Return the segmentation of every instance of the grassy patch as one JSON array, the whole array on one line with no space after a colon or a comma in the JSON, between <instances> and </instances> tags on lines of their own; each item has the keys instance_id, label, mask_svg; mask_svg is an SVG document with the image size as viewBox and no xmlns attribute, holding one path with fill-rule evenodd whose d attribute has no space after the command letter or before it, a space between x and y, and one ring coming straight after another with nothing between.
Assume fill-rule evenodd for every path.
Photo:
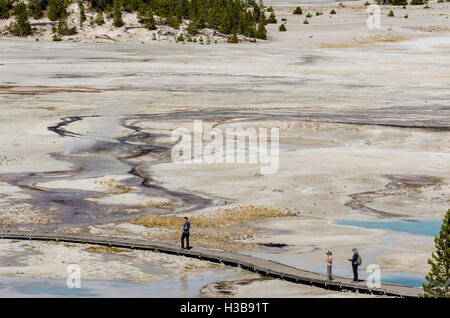
<instances>
[{"instance_id":1,"label":"grassy patch","mask_svg":"<svg viewBox=\"0 0 450 318\"><path fill-rule=\"evenodd\" d=\"M99 253L103 254L112 253L118 253L129 252L129 250L120 248L96 245L94 246L90 246L84 249L85 251L93 253Z\"/></svg>"},{"instance_id":2,"label":"grassy patch","mask_svg":"<svg viewBox=\"0 0 450 318\"><path fill-rule=\"evenodd\" d=\"M199 216L188 218L192 225L191 238L192 245L201 246L226 250L236 250L242 248L245 244L248 248L250 245L238 241L246 239L250 239L261 230L250 225L250 222L269 217L275 217L294 216L296 214L287 208L280 209L266 206L251 206L241 206L233 208L220 210L213 214L215 215ZM161 216L147 215L147 216L136 218L130 221L130 223L160 230L157 234L152 234L152 239L167 241L169 240L177 242L180 240L183 218L175 216Z\"/></svg>"},{"instance_id":3,"label":"grassy patch","mask_svg":"<svg viewBox=\"0 0 450 318\"><path fill-rule=\"evenodd\" d=\"M113 177L108 180L95 180L94 183L109 188L109 191L114 194L123 194L132 191L132 188L128 187L121 186L114 177Z\"/></svg>"},{"instance_id":4,"label":"grassy patch","mask_svg":"<svg viewBox=\"0 0 450 318\"><path fill-rule=\"evenodd\" d=\"M404 36L400 35L382 34L378 34L380 35L375 35L367 37L364 37L354 41L355 42L343 43L330 43L322 45L321 48L349 48L361 46L368 45L375 43L384 42L397 42L404 41L409 39L409 37Z\"/></svg>"}]
</instances>

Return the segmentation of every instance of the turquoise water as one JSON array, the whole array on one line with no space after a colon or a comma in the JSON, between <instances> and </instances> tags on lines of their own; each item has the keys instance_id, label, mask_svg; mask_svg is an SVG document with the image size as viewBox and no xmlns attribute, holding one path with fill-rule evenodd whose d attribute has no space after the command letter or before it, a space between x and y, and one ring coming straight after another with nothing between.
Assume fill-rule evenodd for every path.
<instances>
[{"instance_id":1,"label":"turquoise water","mask_svg":"<svg viewBox=\"0 0 450 318\"><path fill-rule=\"evenodd\" d=\"M386 229L399 232L403 232L418 235L433 236L438 235L442 224L442 220L438 219L434 220L421 220L403 219L396 221L368 221L346 220L341 220L335 221L335 224L344 225L357 226L365 228L369 228Z\"/></svg>"},{"instance_id":2,"label":"turquoise water","mask_svg":"<svg viewBox=\"0 0 450 318\"><path fill-rule=\"evenodd\" d=\"M200 290L206 285L216 282L240 276L242 274L247 275L246 271L233 268L218 268L183 276L179 276L157 280L146 283L137 283L121 280L99 281L101 280L81 280L81 288L68 288L65 279L47 278L15 277L11 277L0 275L0 298L23 297L41 298L80 297L84 298L95 297L133 297L137 298L158 297L164 298L171 297L201 297Z\"/></svg>"},{"instance_id":3,"label":"turquoise water","mask_svg":"<svg viewBox=\"0 0 450 318\"><path fill-rule=\"evenodd\" d=\"M395 273L389 272L391 273L382 272L381 275L381 282L384 283L394 284L407 286L418 287L422 287L422 282L423 284L426 280L420 275L413 274L407 273Z\"/></svg>"},{"instance_id":4,"label":"turquoise water","mask_svg":"<svg viewBox=\"0 0 450 318\"><path fill-rule=\"evenodd\" d=\"M9 277L0 276L0 298L9 297L37 297L42 298L77 297L138 297L195 297L199 295L199 290L204 284L186 282L187 286L183 286L182 282L175 280L170 281L166 280L142 284L125 281L108 281L82 280L81 284L81 288L67 288L65 279L41 278Z\"/></svg>"}]
</instances>

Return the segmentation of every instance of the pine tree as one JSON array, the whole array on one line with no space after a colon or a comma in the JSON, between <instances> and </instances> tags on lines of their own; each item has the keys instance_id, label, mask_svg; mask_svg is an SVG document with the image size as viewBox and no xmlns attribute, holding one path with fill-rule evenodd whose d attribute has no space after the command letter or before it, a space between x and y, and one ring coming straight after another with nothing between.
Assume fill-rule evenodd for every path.
<instances>
[{"instance_id":1,"label":"pine tree","mask_svg":"<svg viewBox=\"0 0 450 318\"><path fill-rule=\"evenodd\" d=\"M9 11L8 4L7 0L0 0L0 19L8 19L9 17Z\"/></svg>"},{"instance_id":2,"label":"pine tree","mask_svg":"<svg viewBox=\"0 0 450 318\"><path fill-rule=\"evenodd\" d=\"M56 21L60 19L62 14L64 14L66 10L67 4L65 0L48 0L48 18L52 21Z\"/></svg>"},{"instance_id":3,"label":"pine tree","mask_svg":"<svg viewBox=\"0 0 450 318\"><path fill-rule=\"evenodd\" d=\"M42 17L43 13L42 9L41 0L31 0L29 3L31 13L32 13L34 19L37 20Z\"/></svg>"},{"instance_id":4,"label":"pine tree","mask_svg":"<svg viewBox=\"0 0 450 318\"><path fill-rule=\"evenodd\" d=\"M267 33L266 29L264 25L264 23L260 23L256 32L255 36L257 39L261 39L266 40L267 38Z\"/></svg>"},{"instance_id":5,"label":"pine tree","mask_svg":"<svg viewBox=\"0 0 450 318\"><path fill-rule=\"evenodd\" d=\"M259 6L255 3L253 7L253 14L256 22L260 22L262 19L262 18L263 12L262 14L261 10L260 6Z\"/></svg>"},{"instance_id":6,"label":"pine tree","mask_svg":"<svg viewBox=\"0 0 450 318\"><path fill-rule=\"evenodd\" d=\"M28 20L28 14L26 6L24 2L21 2L16 5L15 9L16 15L15 21L11 22L10 27L9 25L9 30L13 35L18 36L26 36L32 34L32 30L30 24Z\"/></svg>"},{"instance_id":7,"label":"pine tree","mask_svg":"<svg viewBox=\"0 0 450 318\"><path fill-rule=\"evenodd\" d=\"M125 24L122 19L122 5L121 0L114 0L113 9L113 26L117 27L121 27Z\"/></svg>"},{"instance_id":8,"label":"pine tree","mask_svg":"<svg viewBox=\"0 0 450 318\"><path fill-rule=\"evenodd\" d=\"M293 13L294 14L298 15L302 15L302 9L300 7L296 7L296 8Z\"/></svg>"},{"instance_id":9,"label":"pine tree","mask_svg":"<svg viewBox=\"0 0 450 318\"><path fill-rule=\"evenodd\" d=\"M277 22L277 20L275 14L272 12L267 20L265 20L266 24L276 24Z\"/></svg>"},{"instance_id":10,"label":"pine tree","mask_svg":"<svg viewBox=\"0 0 450 318\"><path fill-rule=\"evenodd\" d=\"M445 297L450 298L450 209L447 211L442 224L439 235L435 237L434 241L436 250L428 260L428 264L431 266L431 270L425 277L428 282L423 284L424 294L425 297Z\"/></svg>"}]
</instances>

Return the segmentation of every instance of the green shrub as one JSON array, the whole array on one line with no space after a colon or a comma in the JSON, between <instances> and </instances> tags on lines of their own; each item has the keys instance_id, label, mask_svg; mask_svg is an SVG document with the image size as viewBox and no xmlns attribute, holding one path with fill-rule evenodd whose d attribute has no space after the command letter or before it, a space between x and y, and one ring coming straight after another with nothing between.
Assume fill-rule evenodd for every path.
<instances>
[{"instance_id":1,"label":"green shrub","mask_svg":"<svg viewBox=\"0 0 450 318\"><path fill-rule=\"evenodd\" d=\"M269 7L269 9L268 7L266 11L269 12L274 12L274 10L272 6Z\"/></svg>"},{"instance_id":2,"label":"green shrub","mask_svg":"<svg viewBox=\"0 0 450 318\"><path fill-rule=\"evenodd\" d=\"M198 22L193 20L191 20L188 25L187 30L187 32L191 35L197 35L199 31L198 26Z\"/></svg>"},{"instance_id":3,"label":"green shrub","mask_svg":"<svg viewBox=\"0 0 450 318\"><path fill-rule=\"evenodd\" d=\"M408 14L407 13L404 17L404 18L408 18Z\"/></svg>"},{"instance_id":4,"label":"green shrub","mask_svg":"<svg viewBox=\"0 0 450 318\"><path fill-rule=\"evenodd\" d=\"M286 18L282 18L281 21L286 22L288 20Z\"/></svg>"},{"instance_id":5,"label":"green shrub","mask_svg":"<svg viewBox=\"0 0 450 318\"><path fill-rule=\"evenodd\" d=\"M54 34L52 40L55 41L62 41L61 37L57 34Z\"/></svg>"},{"instance_id":6,"label":"green shrub","mask_svg":"<svg viewBox=\"0 0 450 318\"><path fill-rule=\"evenodd\" d=\"M170 16L167 20L167 24L171 27L175 29L179 29L180 27L180 23L177 17L175 16Z\"/></svg>"},{"instance_id":7,"label":"green shrub","mask_svg":"<svg viewBox=\"0 0 450 318\"><path fill-rule=\"evenodd\" d=\"M68 28L67 23L67 14L65 14L61 16L58 22L58 24L57 33L60 35L73 35L77 33L77 31L76 27L70 28Z\"/></svg>"},{"instance_id":8,"label":"green shrub","mask_svg":"<svg viewBox=\"0 0 450 318\"><path fill-rule=\"evenodd\" d=\"M300 7L296 7L296 8L293 13L294 14L298 15L302 15L303 13L302 14L302 9Z\"/></svg>"},{"instance_id":9,"label":"green shrub","mask_svg":"<svg viewBox=\"0 0 450 318\"><path fill-rule=\"evenodd\" d=\"M365 6L369 6L370 4L367 0L364 5Z\"/></svg>"},{"instance_id":10,"label":"green shrub","mask_svg":"<svg viewBox=\"0 0 450 318\"><path fill-rule=\"evenodd\" d=\"M306 18L303 23L304 24L309 24L308 20Z\"/></svg>"},{"instance_id":11,"label":"green shrub","mask_svg":"<svg viewBox=\"0 0 450 318\"><path fill-rule=\"evenodd\" d=\"M234 32L229 36L228 37L227 42L230 43L239 43L239 40L237 36L236 32Z\"/></svg>"},{"instance_id":12,"label":"green shrub","mask_svg":"<svg viewBox=\"0 0 450 318\"><path fill-rule=\"evenodd\" d=\"M422 5L424 4L424 0L411 0L410 4L413 5Z\"/></svg>"},{"instance_id":13,"label":"green shrub","mask_svg":"<svg viewBox=\"0 0 450 318\"><path fill-rule=\"evenodd\" d=\"M97 25L101 25L105 24L104 16L102 10L99 10L97 14L97 16L94 21Z\"/></svg>"},{"instance_id":14,"label":"green shrub","mask_svg":"<svg viewBox=\"0 0 450 318\"><path fill-rule=\"evenodd\" d=\"M391 9L388 14L387 15L387 16L392 17L394 16L394 13Z\"/></svg>"},{"instance_id":15,"label":"green shrub","mask_svg":"<svg viewBox=\"0 0 450 318\"><path fill-rule=\"evenodd\" d=\"M306 18L311 18L312 16L309 12L306 16Z\"/></svg>"},{"instance_id":16,"label":"green shrub","mask_svg":"<svg viewBox=\"0 0 450 318\"><path fill-rule=\"evenodd\" d=\"M181 32L177 38L177 41L183 42L184 40L184 36Z\"/></svg>"},{"instance_id":17,"label":"green shrub","mask_svg":"<svg viewBox=\"0 0 450 318\"><path fill-rule=\"evenodd\" d=\"M268 24L276 24L277 22L277 20L275 14L272 12L268 19L265 21L267 25Z\"/></svg>"},{"instance_id":18,"label":"green shrub","mask_svg":"<svg viewBox=\"0 0 450 318\"><path fill-rule=\"evenodd\" d=\"M279 31L282 32L286 32L287 30L285 24L281 24L279 27Z\"/></svg>"},{"instance_id":19,"label":"green shrub","mask_svg":"<svg viewBox=\"0 0 450 318\"><path fill-rule=\"evenodd\" d=\"M330 14L336 14L336 12L333 8L330 12Z\"/></svg>"}]
</instances>

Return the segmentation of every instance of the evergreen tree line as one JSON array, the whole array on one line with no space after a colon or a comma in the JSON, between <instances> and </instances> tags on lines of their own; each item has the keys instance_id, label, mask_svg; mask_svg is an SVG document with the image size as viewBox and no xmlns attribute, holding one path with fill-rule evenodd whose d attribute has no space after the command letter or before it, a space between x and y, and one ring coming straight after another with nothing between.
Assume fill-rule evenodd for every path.
<instances>
[{"instance_id":1,"label":"evergreen tree line","mask_svg":"<svg viewBox=\"0 0 450 318\"><path fill-rule=\"evenodd\" d=\"M124 11L131 12L138 12L138 20L150 29L156 29L156 24L153 15L163 18L165 23L177 29L184 18L190 21L188 29L189 34L193 35L197 34L200 29L207 27L215 29L226 34L234 34L239 33L249 37L254 37L262 39L266 39L267 37L264 25L265 19L263 2L257 3L253 0L147 0L129 0L121 4ZM112 12L116 21L117 9L117 0L89 0L92 7L98 11L107 12Z\"/></svg>"},{"instance_id":2,"label":"evergreen tree line","mask_svg":"<svg viewBox=\"0 0 450 318\"><path fill-rule=\"evenodd\" d=\"M261 0L258 4L255 0L127 0L87 0L102 18L105 11L113 16L113 25L120 28L123 24L122 17L122 11L137 12L139 22L149 29L156 29L155 15L162 18L160 22L165 23L177 29L184 18L189 20L188 32L192 35L197 34L199 30L207 27L215 29L222 33L234 35L239 34L249 37L263 39L267 38L266 24L265 9ZM48 10L48 18L54 22L65 18L66 9L74 0L31 0L28 4L27 13L37 19L42 18L44 10ZM12 9L19 6L23 7L22 2L15 0L0 0L0 18L8 18ZM274 17L270 17L271 24Z\"/></svg>"}]
</instances>

